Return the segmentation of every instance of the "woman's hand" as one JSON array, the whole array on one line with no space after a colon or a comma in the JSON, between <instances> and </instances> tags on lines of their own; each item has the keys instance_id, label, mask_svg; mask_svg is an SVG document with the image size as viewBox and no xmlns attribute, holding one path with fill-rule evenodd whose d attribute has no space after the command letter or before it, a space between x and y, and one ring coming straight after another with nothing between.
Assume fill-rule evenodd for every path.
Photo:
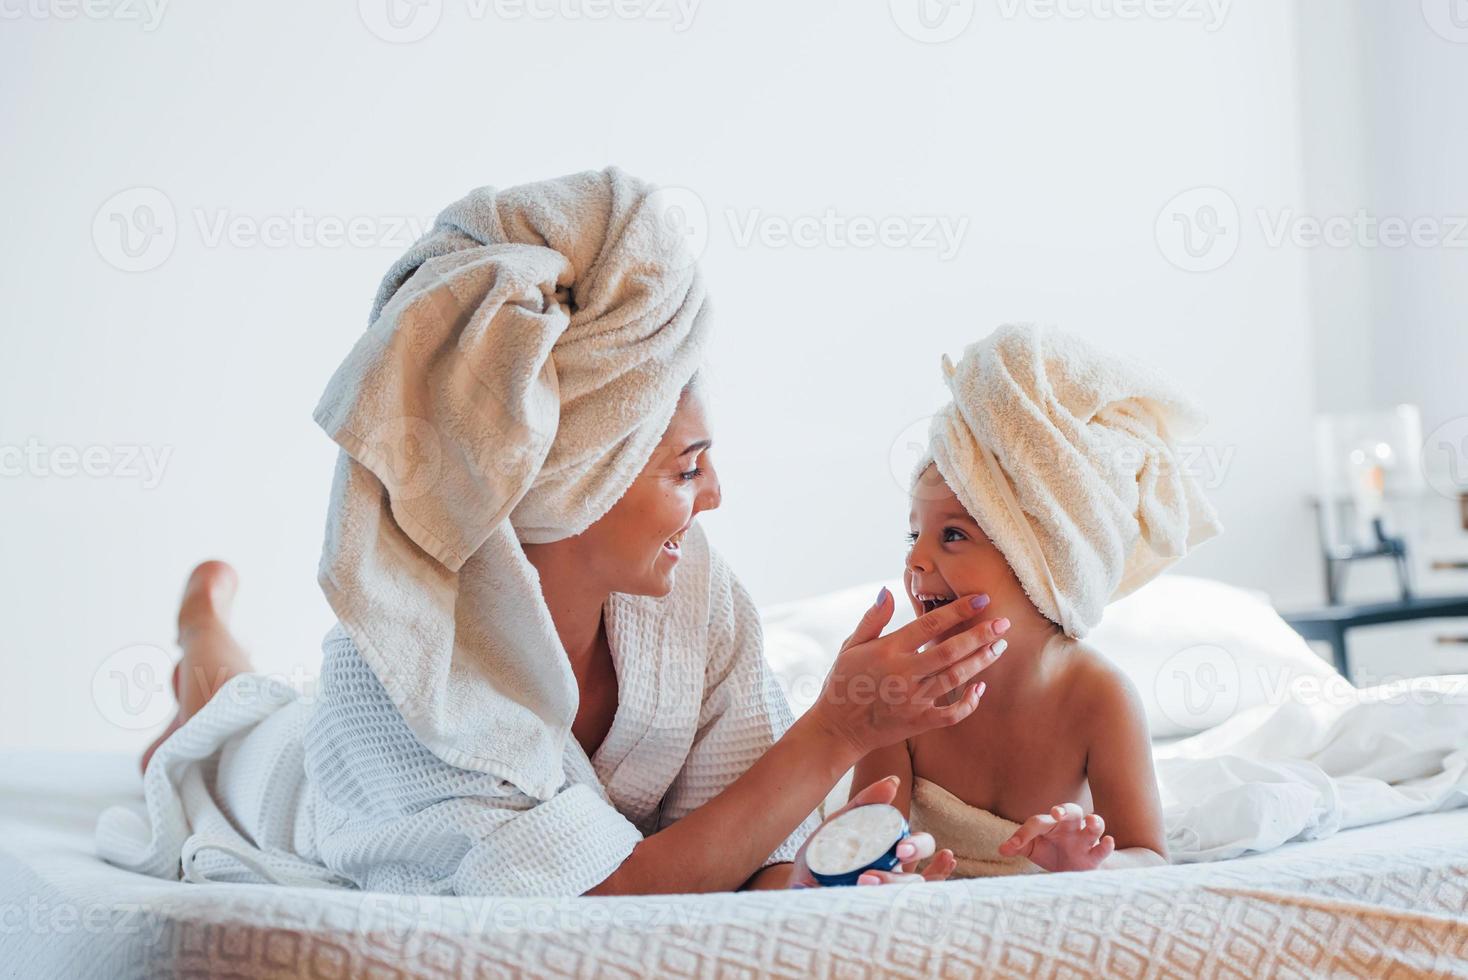
<instances>
[{"instance_id":1,"label":"woman's hand","mask_svg":"<svg viewBox=\"0 0 1468 980\"><path fill-rule=\"evenodd\" d=\"M945 880L955 867L956 862L952 851L945 849L934 853L935 843L931 834L919 833L904 838L897 846L897 856L902 862L900 871L867 871L858 878L858 885L886 884ZM826 823L850 809L863 805L893 802L898 788L898 779L894 776L873 783L851 799L846 805L828 817ZM821 887L810 872L805 858L809 837L795 858L790 888ZM934 858L923 872L918 873L914 870L919 862L930 857Z\"/></svg>"},{"instance_id":2,"label":"woman's hand","mask_svg":"<svg viewBox=\"0 0 1468 980\"><path fill-rule=\"evenodd\" d=\"M891 592L884 588L841 650L811 711L827 731L842 738L861 755L935 728L952 725L966 718L977 706L986 685L973 679L1004 651L995 620L979 622L940 642L933 642L980 615L989 602L987 596L964 596L927 614L888 635L879 635L894 613Z\"/></svg>"},{"instance_id":3,"label":"woman's hand","mask_svg":"<svg viewBox=\"0 0 1468 980\"><path fill-rule=\"evenodd\" d=\"M1106 821L1098 814L1087 814L1078 804L1068 803L1053 807L1049 813L1032 816L1008 839L1000 844L998 852L1005 857L1021 855L1048 872L1096 870L1115 850L1115 838L1104 834Z\"/></svg>"}]
</instances>

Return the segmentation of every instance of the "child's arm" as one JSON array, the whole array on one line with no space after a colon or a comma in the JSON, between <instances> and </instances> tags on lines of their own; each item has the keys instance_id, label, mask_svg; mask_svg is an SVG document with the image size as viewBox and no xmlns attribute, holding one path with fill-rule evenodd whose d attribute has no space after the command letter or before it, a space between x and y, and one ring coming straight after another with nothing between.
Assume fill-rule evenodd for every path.
<instances>
[{"instance_id":1,"label":"child's arm","mask_svg":"<svg viewBox=\"0 0 1468 980\"><path fill-rule=\"evenodd\" d=\"M897 776L900 782L896 795L891 804L899 809L905 817L910 818L912 767L907 741L904 740L869 753L860 759L854 768L849 799L853 799L862 788L889 776Z\"/></svg>"},{"instance_id":2,"label":"child's arm","mask_svg":"<svg viewBox=\"0 0 1468 980\"><path fill-rule=\"evenodd\" d=\"M1165 837L1144 709L1129 681L1112 667L1084 681L1088 697L1081 716L1089 719L1086 771L1094 812L1088 815L1077 803L1066 803L1029 819L998 849L1003 856L1021 854L1048 871L1066 871L1154 866L1167 863Z\"/></svg>"},{"instance_id":3,"label":"child's arm","mask_svg":"<svg viewBox=\"0 0 1468 980\"><path fill-rule=\"evenodd\" d=\"M1113 668L1108 683L1100 684L1093 714L1093 732L1086 762L1094 812L1104 819L1114 838L1116 850L1101 865L1106 869L1167 864L1166 838L1144 707L1129 680Z\"/></svg>"}]
</instances>

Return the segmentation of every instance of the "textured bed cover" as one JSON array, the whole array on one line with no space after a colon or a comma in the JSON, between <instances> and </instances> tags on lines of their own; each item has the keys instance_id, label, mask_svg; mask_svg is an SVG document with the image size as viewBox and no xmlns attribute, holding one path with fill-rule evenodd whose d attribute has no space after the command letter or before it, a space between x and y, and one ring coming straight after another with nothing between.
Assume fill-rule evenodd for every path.
<instances>
[{"instance_id":1,"label":"textured bed cover","mask_svg":"<svg viewBox=\"0 0 1468 980\"><path fill-rule=\"evenodd\" d=\"M17 977L160 976L306 977L482 977L521 974L564 976L973 976L1349 976L1468 976L1468 809L1414 817L1226 862L1121 872L1034 876L908 887L656 898L537 900L435 899L256 885L194 885L159 881L107 866L93 856L92 831L100 809L141 795L131 757L0 752L0 975Z\"/></svg>"}]
</instances>

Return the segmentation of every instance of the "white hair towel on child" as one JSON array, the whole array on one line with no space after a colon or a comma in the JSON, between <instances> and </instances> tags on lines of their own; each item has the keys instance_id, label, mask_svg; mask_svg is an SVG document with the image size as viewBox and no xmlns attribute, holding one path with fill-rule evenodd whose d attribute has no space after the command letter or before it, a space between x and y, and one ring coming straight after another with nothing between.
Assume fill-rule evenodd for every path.
<instances>
[{"instance_id":1,"label":"white hair towel on child","mask_svg":"<svg viewBox=\"0 0 1468 980\"><path fill-rule=\"evenodd\" d=\"M1141 586L1222 528L1212 508L1181 462L1175 441L1193 436L1206 422L1200 411L1165 379L1127 359L1110 355L1072 335L1031 325L1007 325L967 348L956 367L945 355L943 365L953 399L930 423L929 454L918 466L914 481L932 462L956 496L1006 558L1037 610L1078 639L1099 623L1105 605Z\"/></svg>"},{"instance_id":2,"label":"white hair towel on child","mask_svg":"<svg viewBox=\"0 0 1468 980\"><path fill-rule=\"evenodd\" d=\"M701 275L653 187L613 168L500 190L482 187L449 207L383 278L366 332L329 382L313 417L341 447L318 578L331 606L418 739L446 763L506 779L534 797L549 798L565 780L560 757L578 704L575 680L521 542L549 542L579 534L613 506L648 461L703 356L710 325Z\"/></svg>"}]
</instances>

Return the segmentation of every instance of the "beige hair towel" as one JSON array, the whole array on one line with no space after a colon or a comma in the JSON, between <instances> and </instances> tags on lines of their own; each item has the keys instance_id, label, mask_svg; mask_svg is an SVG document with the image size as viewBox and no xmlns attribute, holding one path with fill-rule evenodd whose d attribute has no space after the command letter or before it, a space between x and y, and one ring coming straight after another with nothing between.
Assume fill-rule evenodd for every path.
<instances>
[{"instance_id":1,"label":"beige hair towel","mask_svg":"<svg viewBox=\"0 0 1468 980\"><path fill-rule=\"evenodd\" d=\"M954 399L930 423L929 455L919 464L914 479L932 462L956 496L1006 558L1036 609L1078 639L1100 622L1104 606L1141 586L1221 529L1215 513L1179 457L1177 441L1193 436L1206 422L1200 411L1165 379L1130 360L1108 354L1075 336L1032 325L1006 325L966 349L957 366L944 356L944 372Z\"/></svg>"},{"instance_id":2,"label":"beige hair towel","mask_svg":"<svg viewBox=\"0 0 1468 980\"><path fill-rule=\"evenodd\" d=\"M549 542L578 534L611 509L650 458L705 351L710 317L700 274L654 188L614 168L505 189L480 188L440 213L433 228L389 270L377 294L368 329L333 376L313 415L341 447L318 578L331 606L415 734L444 762L504 778L532 796L549 799L563 781L561 754L578 704L574 678L521 542Z\"/></svg>"}]
</instances>

